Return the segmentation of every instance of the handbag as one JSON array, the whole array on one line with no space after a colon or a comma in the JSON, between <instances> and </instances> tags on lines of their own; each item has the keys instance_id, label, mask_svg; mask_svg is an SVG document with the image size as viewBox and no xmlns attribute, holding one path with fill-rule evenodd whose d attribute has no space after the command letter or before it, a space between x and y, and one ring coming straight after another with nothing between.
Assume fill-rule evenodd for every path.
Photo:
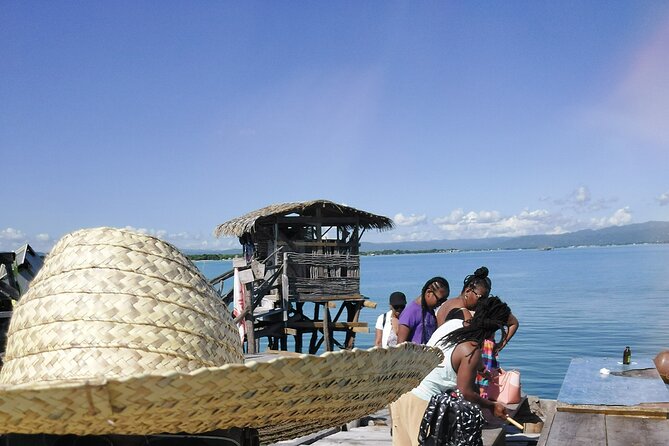
<instances>
[{"instance_id":1,"label":"handbag","mask_svg":"<svg viewBox=\"0 0 669 446\"><path fill-rule=\"evenodd\" d=\"M487 391L488 393L488 398L493 401L497 401L503 404L518 404L521 400L521 391L520 372L517 370L504 371L501 367L492 371Z\"/></svg>"},{"instance_id":2,"label":"handbag","mask_svg":"<svg viewBox=\"0 0 669 446\"><path fill-rule=\"evenodd\" d=\"M420 446L482 446L482 431L484 420L481 410L477 405L464 399L460 391L456 387L433 396L427 406L419 429L418 442Z\"/></svg>"}]
</instances>

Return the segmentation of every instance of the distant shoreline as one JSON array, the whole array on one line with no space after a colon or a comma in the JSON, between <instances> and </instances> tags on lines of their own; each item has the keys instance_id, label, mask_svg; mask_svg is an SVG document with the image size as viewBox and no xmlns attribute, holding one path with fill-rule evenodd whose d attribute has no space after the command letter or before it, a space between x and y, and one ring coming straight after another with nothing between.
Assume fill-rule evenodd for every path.
<instances>
[{"instance_id":1,"label":"distant shoreline","mask_svg":"<svg viewBox=\"0 0 669 446\"><path fill-rule=\"evenodd\" d=\"M606 244L597 244L549 247L502 248L488 249L437 249L415 250L381 250L360 252L359 256L383 256L404 255L427 254L441 254L460 253L481 252L522 251L530 250L543 251L548 251L562 249L569 249L618 247L633 246L660 245L667 245L667 242L658 242L654 243L648 242L642 243ZM212 261L231 260L242 255L241 252L237 254L191 254L186 256L193 261Z\"/></svg>"}]
</instances>

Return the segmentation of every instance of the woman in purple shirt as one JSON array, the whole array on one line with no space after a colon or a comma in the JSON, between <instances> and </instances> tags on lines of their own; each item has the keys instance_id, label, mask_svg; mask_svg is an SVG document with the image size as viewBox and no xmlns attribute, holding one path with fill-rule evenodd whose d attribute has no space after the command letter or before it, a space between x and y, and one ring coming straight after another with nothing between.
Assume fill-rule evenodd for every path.
<instances>
[{"instance_id":1,"label":"woman in purple shirt","mask_svg":"<svg viewBox=\"0 0 669 446\"><path fill-rule=\"evenodd\" d=\"M448 298L450 291L448 281L442 277L434 277L426 282L422 289L420 296L406 306L399 319L398 344L407 341L419 344L425 344L436 329L436 317L434 311L439 306Z\"/></svg>"}]
</instances>

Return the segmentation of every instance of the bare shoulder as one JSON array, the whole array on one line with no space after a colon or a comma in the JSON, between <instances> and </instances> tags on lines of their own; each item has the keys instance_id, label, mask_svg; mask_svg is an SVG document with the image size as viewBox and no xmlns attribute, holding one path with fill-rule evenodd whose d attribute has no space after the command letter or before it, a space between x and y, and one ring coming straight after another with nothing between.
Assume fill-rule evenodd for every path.
<instances>
[{"instance_id":1,"label":"bare shoulder","mask_svg":"<svg viewBox=\"0 0 669 446\"><path fill-rule=\"evenodd\" d=\"M475 356L476 352L480 350L479 346L475 342L467 341L461 343L456 347L456 351L463 356Z\"/></svg>"}]
</instances>

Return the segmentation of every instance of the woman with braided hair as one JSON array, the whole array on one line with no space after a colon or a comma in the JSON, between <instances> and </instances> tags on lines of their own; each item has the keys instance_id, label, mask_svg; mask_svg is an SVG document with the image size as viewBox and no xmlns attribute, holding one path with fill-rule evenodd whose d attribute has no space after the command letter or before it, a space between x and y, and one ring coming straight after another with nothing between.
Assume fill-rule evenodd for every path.
<instances>
[{"instance_id":1,"label":"woman with braided hair","mask_svg":"<svg viewBox=\"0 0 669 446\"><path fill-rule=\"evenodd\" d=\"M444 354L444 361L425 377L417 387L404 395L391 405L393 416L393 446L418 446L418 434L423 415L432 396L440 394L448 389L457 388L465 399L474 403L481 407L490 409L495 416L506 420L507 415L505 407L502 403L491 401L480 396L475 384L477 372L482 366L481 350L486 339L493 338L497 332L501 332L500 343L507 337L506 324L511 313L510 308L495 295L479 300L474 316L469 320L453 319L442 325L433 335L427 344L441 349Z\"/></svg>"},{"instance_id":2,"label":"woman with braided hair","mask_svg":"<svg viewBox=\"0 0 669 446\"><path fill-rule=\"evenodd\" d=\"M407 341L419 344L425 344L437 328L435 311L448 297L450 292L450 288L447 280L442 277L434 277L427 281L423 287L420 296L406 306L399 319L398 340L398 344Z\"/></svg>"}]
</instances>

